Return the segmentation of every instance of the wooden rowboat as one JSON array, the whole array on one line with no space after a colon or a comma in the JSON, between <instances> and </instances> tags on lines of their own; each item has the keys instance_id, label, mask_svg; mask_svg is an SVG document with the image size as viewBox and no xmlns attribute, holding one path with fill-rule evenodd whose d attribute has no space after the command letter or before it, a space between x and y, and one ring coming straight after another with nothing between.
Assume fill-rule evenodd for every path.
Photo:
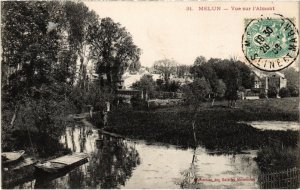
<instances>
[{"instance_id":1,"label":"wooden rowboat","mask_svg":"<svg viewBox=\"0 0 300 190\"><path fill-rule=\"evenodd\" d=\"M79 166L87 162L88 160L88 155L84 153L75 153L73 154L67 155L57 158L47 161L36 164L35 166L38 170L49 173L55 173L60 172L71 169L75 167Z\"/></svg>"},{"instance_id":2,"label":"wooden rowboat","mask_svg":"<svg viewBox=\"0 0 300 190\"><path fill-rule=\"evenodd\" d=\"M23 150L18 150L20 151L7 152L3 152L1 153L2 163L4 165L18 161L23 155L26 152Z\"/></svg>"}]
</instances>

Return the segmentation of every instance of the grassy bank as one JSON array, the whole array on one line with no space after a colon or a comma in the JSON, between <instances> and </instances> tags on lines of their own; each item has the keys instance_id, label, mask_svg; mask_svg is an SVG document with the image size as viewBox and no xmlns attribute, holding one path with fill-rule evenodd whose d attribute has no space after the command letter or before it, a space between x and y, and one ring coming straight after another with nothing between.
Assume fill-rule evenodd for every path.
<instances>
[{"instance_id":1,"label":"grassy bank","mask_svg":"<svg viewBox=\"0 0 300 190\"><path fill-rule=\"evenodd\" d=\"M207 149L226 151L239 151L245 149L255 149L268 144L269 137L283 143L284 146L295 146L298 136L297 132L289 131L264 131L254 128L249 125L236 122L236 110L226 110L206 110L199 111L196 121L196 125L195 132L198 143L203 144ZM118 110L110 114L109 120L109 124L106 128L107 131L124 135L128 137L168 143L186 147L190 147L195 145L192 126L192 117L193 113L189 111L168 111L164 110L150 111ZM247 119L255 116L247 115Z\"/></svg>"},{"instance_id":2,"label":"grassy bank","mask_svg":"<svg viewBox=\"0 0 300 190\"><path fill-rule=\"evenodd\" d=\"M298 107L299 103L298 98L288 98L284 99L270 99L237 101L237 108L226 108L227 102L216 102L215 106L211 107L210 103L203 104L197 113L195 129L195 135L197 139L197 143L212 151L219 151L225 153L236 153L248 149L258 149L257 162L262 171L274 171L286 168L293 167L296 163L297 158L292 154L297 148L297 142L299 138L299 133L294 131L263 131L246 124L238 123L238 121L255 121L262 120L297 121L299 117ZM127 109L114 110L109 116L109 125L104 129L110 132L117 133L132 138L142 139L150 141L168 143L184 147L194 147L195 143L192 125L192 118L194 114L189 106L179 106L175 107L171 107L145 111L138 111ZM280 150L286 151L278 151L278 145L280 145ZM289 159L289 162L284 162Z\"/></svg>"},{"instance_id":3,"label":"grassy bank","mask_svg":"<svg viewBox=\"0 0 300 190\"><path fill-rule=\"evenodd\" d=\"M245 121L257 121L261 120L272 121L299 121L299 98L285 98L281 99L269 99L247 100L238 100L236 104L236 108L232 109L227 107L227 101L216 101L213 108L210 102L203 103L199 109L199 117L210 120L220 120ZM186 112L190 112L191 107L187 106L179 106L175 107L163 108L155 110L157 112L180 112L178 113Z\"/></svg>"},{"instance_id":4,"label":"grassy bank","mask_svg":"<svg viewBox=\"0 0 300 190\"><path fill-rule=\"evenodd\" d=\"M202 143L206 148L213 149L231 150L234 149L238 150L252 148L258 148L262 145L268 144L269 137L283 143L283 145L290 146L295 146L297 141L298 133L291 131L262 131L246 124L238 123L237 121L279 120L284 121L297 121L299 116L298 107L299 103L298 98L288 98L284 99L274 99L246 100L237 102L237 108L232 109L226 107L227 102L216 102L215 106L211 107L209 103L203 104L197 112L196 125L195 131L198 143ZM147 111L136 111L132 109L118 109L110 113L109 118L109 124L106 128L107 131L124 135L129 137L153 141L164 142L184 146L191 146L195 145L192 126L192 118L194 114L189 106L178 106L174 107L164 108ZM100 126L97 121L92 121L96 126Z\"/></svg>"},{"instance_id":5,"label":"grassy bank","mask_svg":"<svg viewBox=\"0 0 300 190\"><path fill-rule=\"evenodd\" d=\"M289 147L281 147L275 144L271 145L273 146L265 146L259 149L258 152L256 159L255 159L260 169L263 173L266 173L280 171L283 169L288 169L296 167L300 167L299 163L300 153L299 148L297 147L293 148Z\"/></svg>"}]
</instances>

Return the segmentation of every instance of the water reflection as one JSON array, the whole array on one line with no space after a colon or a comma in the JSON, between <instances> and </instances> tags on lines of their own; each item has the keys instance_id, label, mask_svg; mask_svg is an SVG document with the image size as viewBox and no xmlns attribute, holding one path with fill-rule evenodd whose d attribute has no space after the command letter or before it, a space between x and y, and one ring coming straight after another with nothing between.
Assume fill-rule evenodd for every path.
<instances>
[{"instance_id":1,"label":"water reflection","mask_svg":"<svg viewBox=\"0 0 300 190\"><path fill-rule=\"evenodd\" d=\"M255 128L265 130L278 130L285 131L289 130L296 131L300 131L300 127L299 122L287 121L254 121L250 122L242 122L248 124L254 127Z\"/></svg>"},{"instance_id":2,"label":"water reflection","mask_svg":"<svg viewBox=\"0 0 300 190\"><path fill-rule=\"evenodd\" d=\"M69 127L61 138L61 143L73 152L84 152L89 154L89 162L67 173L61 173L54 176L40 176L36 179L26 183L20 184L14 188L63 188L61 189L70 188L76 189L83 188L181 188L258 188L257 181L257 175L258 171L256 163L253 159L256 155L256 151L251 151L247 154L225 155L221 154L217 155L208 153L207 150L199 146L194 149L181 149L172 145L154 144L148 144L143 141L136 141L113 137L103 134L91 126L85 125L78 125L73 127ZM217 183L205 182L195 182L195 178L231 178L233 177L250 177L256 180L253 182L221 182Z\"/></svg>"},{"instance_id":3,"label":"water reflection","mask_svg":"<svg viewBox=\"0 0 300 190\"><path fill-rule=\"evenodd\" d=\"M188 169L184 169L181 173L181 178L177 179L177 183L183 188L203 188L207 189L220 188L259 188L258 181L258 168L256 162L253 160L256 154L256 151L250 151L246 154L222 155L208 154L203 148L199 147L193 150L193 155L191 163Z\"/></svg>"},{"instance_id":4,"label":"water reflection","mask_svg":"<svg viewBox=\"0 0 300 190\"><path fill-rule=\"evenodd\" d=\"M83 188L117 188L125 184L126 180L132 175L132 171L140 162L139 155L133 144L128 144L125 140L118 138L114 138L101 134L95 129L85 126L75 126L77 127L68 128L65 134L61 139L62 143L68 148L69 148L74 152L82 152L89 153L89 162L73 170L66 174L61 174L62 176L43 176L35 180L35 188L70 188L74 189Z\"/></svg>"},{"instance_id":5,"label":"water reflection","mask_svg":"<svg viewBox=\"0 0 300 190\"><path fill-rule=\"evenodd\" d=\"M87 167L87 173L90 175L87 182L89 187L96 188L118 188L122 185L125 185L126 180L131 177L133 168L135 168L140 162L139 154L132 144L130 145L124 140L120 138L114 138L103 135L101 135L102 138L97 141L97 150L91 154L90 162Z\"/></svg>"}]
</instances>

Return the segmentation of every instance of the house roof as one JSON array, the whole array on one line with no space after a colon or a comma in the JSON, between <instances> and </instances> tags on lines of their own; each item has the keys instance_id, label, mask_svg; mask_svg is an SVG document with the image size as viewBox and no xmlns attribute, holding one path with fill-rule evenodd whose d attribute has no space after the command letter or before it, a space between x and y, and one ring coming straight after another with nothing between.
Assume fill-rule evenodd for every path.
<instances>
[{"instance_id":1,"label":"house roof","mask_svg":"<svg viewBox=\"0 0 300 190\"><path fill-rule=\"evenodd\" d=\"M140 69L138 72L134 73L131 74L129 71L125 72L122 76L122 78L124 81L124 87L127 89L131 87L131 85L137 81L139 81L143 75L148 74L150 73L144 69Z\"/></svg>"},{"instance_id":2,"label":"house roof","mask_svg":"<svg viewBox=\"0 0 300 190\"><path fill-rule=\"evenodd\" d=\"M285 75L283 73L277 72L273 72L267 75L260 72L256 70L252 70L253 73L260 78L266 77L269 76L269 77L275 74L276 75L280 77L285 78Z\"/></svg>"},{"instance_id":3,"label":"house roof","mask_svg":"<svg viewBox=\"0 0 300 190\"><path fill-rule=\"evenodd\" d=\"M274 75L274 74L280 77L285 78L285 75L283 73L277 72L275 72L269 75Z\"/></svg>"},{"instance_id":4,"label":"house roof","mask_svg":"<svg viewBox=\"0 0 300 190\"><path fill-rule=\"evenodd\" d=\"M252 70L252 71L257 77L261 78L266 77L266 75L256 70Z\"/></svg>"}]
</instances>

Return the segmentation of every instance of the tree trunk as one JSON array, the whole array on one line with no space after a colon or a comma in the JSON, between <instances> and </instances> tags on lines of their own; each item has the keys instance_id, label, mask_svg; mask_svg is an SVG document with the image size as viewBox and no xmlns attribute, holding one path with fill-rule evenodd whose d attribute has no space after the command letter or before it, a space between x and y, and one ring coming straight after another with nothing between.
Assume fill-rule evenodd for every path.
<instances>
[{"instance_id":1,"label":"tree trunk","mask_svg":"<svg viewBox=\"0 0 300 190\"><path fill-rule=\"evenodd\" d=\"M197 141L195 131L195 121L196 123L195 119L192 123L193 133L195 144L195 148L197 145Z\"/></svg>"},{"instance_id":2,"label":"tree trunk","mask_svg":"<svg viewBox=\"0 0 300 190\"><path fill-rule=\"evenodd\" d=\"M211 107L213 107L214 106L215 98L212 99Z\"/></svg>"},{"instance_id":3,"label":"tree trunk","mask_svg":"<svg viewBox=\"0 0 300 190\"><path fill-rule=\"evenodd\" d=\"M106 73L107 77L107 82L108 86L112 87L112 77L111 70L110 70Z\"/></svg>"},{"instance_id":4,"label":"tree trunk","mask_svg":"<svg viewBox=\"0 0 300 190\"><path fill-rule=\"evenodd\" d=\"M17 104L15 107L15 109L12 119L10 123L10 128L13 128L15 121L16 120L19 109L19 105Z\"/></svg>"},{"instance_id":5,"label":"tree trunk","mask_svg":"<svg viewBox=\"0 0 300 190\"><path fill-rule=\"evenodd\" d=\"M195 147L197 147L197 140L195 130L195 126L197 115L198 106L197 105L194 109L194 114L192 122L192 126L194 139L195 143Z\"/></svg>"}]
</instances>

